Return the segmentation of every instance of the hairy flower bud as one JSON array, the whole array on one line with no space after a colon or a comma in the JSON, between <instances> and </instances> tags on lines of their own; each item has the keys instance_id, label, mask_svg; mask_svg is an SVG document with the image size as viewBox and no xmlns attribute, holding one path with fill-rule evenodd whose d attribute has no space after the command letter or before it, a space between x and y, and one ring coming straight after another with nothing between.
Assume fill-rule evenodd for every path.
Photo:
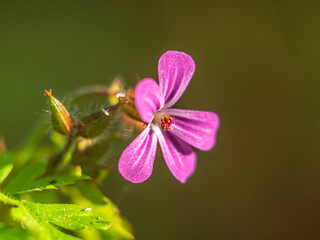
<instances>
[{"instance_id":1,"label":"hairy flower bud","mask_svg":"<svg viewBox=\"0 0 320 240\"><path fill-rule=\"evenodd\" d=\"M146 125L141 119L134 104L134 89L129 89L126 93L125 97L120 97L119 99L122 105L122 120L129 126L133 128L137 128L141 130L143 130L146 126Z\"/></svg>"},{"instance_id":2,"label":"hairy flower bud","mask_svg":"<svg viewBox=\"0 0 320 240\"><path fill-rule=\"evenodd\" d=\"M101 134L106 128L109 124L112 117L114 113L117 109L119 105L115 105L108 108L102 108L102 110L91 114L87 116L80 120L79 124L77 126L77 135L81 136L85 138L93 138Z\"/></svg>"},{"instance_id":3,"label":"hairy flower bud","mask_svg":"<svg viewBox=\"0 0 320 240\"><path fill-rule=\"evenodd\" d=\"M124 94L123 85L123 84L120 78L115 78L110 87L109 88L109 94L108 99L110 103L110 104L114 105L118 103L119 102L119 98Z\"/></svg>"},{"instance_id":4,"label":"hairy flower bud","mask_svg":"<svg viewBox=\"0 0 320 240\"><path fill-rule=\"evenodd\" d=\"M68 111L64 106L62 103L52 96L52 91L50 88L50 91L45 90L45 96L47 95L49 98L49 105L51 110L52 116L52 123L55 130L61 134L65 135L69 135L72 131L74 126L74 122L72 117Z\"/></svg>"}]
</instances>

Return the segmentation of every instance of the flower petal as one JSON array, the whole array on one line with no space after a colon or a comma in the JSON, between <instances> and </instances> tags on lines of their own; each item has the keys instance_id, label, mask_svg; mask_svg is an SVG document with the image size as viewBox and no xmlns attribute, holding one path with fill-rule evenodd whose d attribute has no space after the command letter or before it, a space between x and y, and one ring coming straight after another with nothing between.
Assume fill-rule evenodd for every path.
<instances>
[{"instance_id":1,"label":"flower petal","mask_svg":"<svg viewBox=\"0 0 320 240\"><path fill-rule=\"evenodd\" d=\"M162 55L159 60L158 66L159 84L165 99L165 106L170 107L176 103L183 93L188 85L194 73L195 69L195 65L194 61L190 56L185 53L177 51L168 51Z\"/></svg>"},{"instance_id":2,"label":"flower petal","mask_svg":"<svg viewBox=\"0 0 320 240\"><path fill-rule=\"evenodd\" d=\"M150 78L145 78L140 81L137 85L135 91L135 100L134 100L136 108L142 120L147 123L151 122L154 116L154 112L159 110L163 107L164 103L164 100L163 95L159 86L157 82L154 80Z\"/></svg>"},{"instance_id":3,"label":"flower petal","mask_svg":"<svg viewBox=\"0 0 320 240\"><path fill-rule=\"evenodd\" d=\"M167 165L170 170L176 179L183 183L185 183L190 176L194 173L196 166L196 155L191 146L182 140L175 136L169 132L164 132L159 128L155 128L156 134L159 141L162 152Z\"/></svg>"},{"instance_id":4,"label":"flower petal","mask_svg":"<svg viewBox=\"0 0 320 240\"><path fill-rule=\"evenodd\" d=\"M219 126L219 118L217 114L210 112L190 110L174 109L167 109L165 112L174 118L174 124L172 124L170 131L177 136L194 147L206 151L211 149L214 147Z\"/></svg>"},{"instance_id":5,"label":"flower petal","mask_svg":"<svg viewBox=\"0 0 320 240\"><path fill-rule=\"evenodd\" d=\"M149 178L152 173L155 156L156 152L157 144L157 140L156 136L151 128L150 123L142 132L123 152L120 158L118 165L118 169L121 174L125 179L134 183L140 183L144 181Z\"/></svg>"}]
</instances>

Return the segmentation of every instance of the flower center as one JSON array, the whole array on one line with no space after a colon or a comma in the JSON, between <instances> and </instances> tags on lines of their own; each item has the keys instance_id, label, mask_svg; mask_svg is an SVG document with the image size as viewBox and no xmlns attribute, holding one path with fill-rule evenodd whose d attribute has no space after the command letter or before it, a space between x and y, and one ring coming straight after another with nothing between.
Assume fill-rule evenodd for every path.
<instances>
[{"instance_id":1,"label":"flower center","mask_svg":"<svg viewBox=\"0 0 320 240\"><path fill-rule=\"evenodd\" d=\"M164 118L161 119L161 128L166 131L166 130L170 130L171 125L174 123L174 119L169 115L167 113L164 117Z\"/></svg>"}]
</instances>

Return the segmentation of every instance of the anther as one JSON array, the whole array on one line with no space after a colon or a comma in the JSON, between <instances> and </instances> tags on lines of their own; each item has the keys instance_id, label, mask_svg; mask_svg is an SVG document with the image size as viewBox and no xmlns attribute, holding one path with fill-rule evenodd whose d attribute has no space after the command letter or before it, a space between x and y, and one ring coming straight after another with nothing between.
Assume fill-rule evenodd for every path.
<instances>
[{"instance_id":1,"label":"anther","mask_svg":"<svg viewBox=\"0 0 320 240\"><path fill-rule=\"evenodd\" d=\"M171 125L174 124L174 120L170 115L166 114L164 118L161 119L161 128L166 131L166 130L170 130Z\"/></svg>"}]
</instances>

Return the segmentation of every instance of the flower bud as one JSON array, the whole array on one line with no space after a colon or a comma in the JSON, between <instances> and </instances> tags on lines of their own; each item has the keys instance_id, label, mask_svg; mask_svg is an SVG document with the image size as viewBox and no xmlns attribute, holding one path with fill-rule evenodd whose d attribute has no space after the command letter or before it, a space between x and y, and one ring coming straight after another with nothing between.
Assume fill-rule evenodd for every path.
<instances>
[{"instance_id":1,"label":"flower bud","mask_svg":"<svg viewBox=\"0 0 320 240\"><path fill-rule=\"evenodd\" d=\"M104 108L100 111L91 114L87 116L80 120L79 124L77 126L77 135L81 136L85 138L93 138L101 134L106 128L109 124L112 117L114 113L117 109L119 105L115 105L110 107L106 109Z\"/></svg>"},{"instance_id":2,"label":"flower bud","mask_svg":"<svg viewBox=\"0 0 320 240\"><path fill-rule=\"evenodd\" d=\"M141 121L140 117L138 113L134 104L134 91L133 89L129 89L126 93L124 97L121 97L119 98L121 103L122 103L122 107L125 114L130 118L137 121Z\"/></svg>"},{"instance_id":3,"label":"flower bud","mask_svg":"<svg viewBox=\"0 0 320 240\"><path fill-rule=\"evenodd\" d=\"M109 94L108 99L111 105L114 105L118 103L122 93L124 95L123 84L120 78L118 77L114 79L114 80L109 88Z\"/></svg>"},{"instance_id":4,"label":"flower bud","mask_svg":"<svg viewBox=\"0 0 320 240\"><path fill-rule=\"evenodd\" d=\"M126 96L124 97L119 98L120 101L122 105L122 115L121 115L123 122L124 122L129 126L135 128L137 128L141 130L145 128L146 125L141 119L134 104L134 89L130 89L126 92Z\"/></svg>"},{"instance_id":5,"label":"flower bud","mask_svg":"<svg viewBox=\"0 0 320 240\"><path fill-rule=\"evenodd\" d=\"M74 122L72 118L72 117L68 111L63 105L62 103L52 96L52 91L50 88L50 91L45 90L45 96L47 95L49 98L49 105L51 110L52 116L52 123L55 130L59 133L65 135L69 135L72 131L74 126Z\"/></svg>"}]
</instances>

